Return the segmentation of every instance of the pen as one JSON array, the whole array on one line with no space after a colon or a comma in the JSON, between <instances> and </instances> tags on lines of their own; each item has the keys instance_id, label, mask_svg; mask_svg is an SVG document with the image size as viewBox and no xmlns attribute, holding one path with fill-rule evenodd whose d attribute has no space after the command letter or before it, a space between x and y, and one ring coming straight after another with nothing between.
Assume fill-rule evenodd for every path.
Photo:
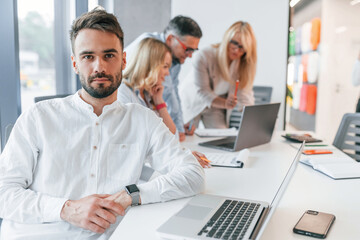
<instances>
[{"instance_id":1,"label":"pen","mask_svg":"<svg viewBox=\"0 0 360 240\"><path fill-rule=\"evenodd\" d=\"M194 120L191 120L189 124L188 131L192 131L191 130Z\"/></svg>"},{"instance_id":2,"label":"pen","mask_svg":"<svg viewBox=\"0 0 360 240\"><path fill-rule=\"evenodd\" d=\"M200 159L209 163L210 163L212 162L205 157L199 156Z\"/></svg>"},{"instance_id":3,"label":"pen","mask_svg":"<svg viewBox=\"0 0 360 240\"><path fill-rule=\"evenodd\" d=\"M327 144L305 144L306 147L316 147L329 146Z\"/></svg>"},{"instance_id":4,"label":"pen","mask_svg":"<svg viewBox=\"0 0 360 240\"><path fill-rule=\"evenodd\" d=\"M236 97L237 95L238 88L239 84L239 80L236 80L236 83L234 96Z\"/></svg>"}]
</instances>

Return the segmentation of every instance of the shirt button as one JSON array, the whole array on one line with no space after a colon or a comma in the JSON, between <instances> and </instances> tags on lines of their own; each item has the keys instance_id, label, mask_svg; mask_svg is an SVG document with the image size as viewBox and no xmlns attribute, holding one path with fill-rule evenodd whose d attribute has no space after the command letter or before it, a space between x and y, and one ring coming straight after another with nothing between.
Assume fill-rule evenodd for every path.
<instances>
[{"instance_id":1,"label":"shirt button","mask_svg":"<svg viewBox=\"0 0 360 240\"><path fill-rule=\"evenodd\" d=\"M90 175L93 179L95 176L95 174L90 174Z\"/></svg>"},{"instance_id":2,"label":"shirt button","mask_svg":"<svg viewBox=\"0 0 360 240\"><path fill-rule=\"evenodd\" d=\"M122 145L122 147L120 148L125 149L126 147L126 145Z\"/></svg>"},{"instance_id":3,"label":"shirt button","mask_svg":"<svg viewBox=\"0 0 360 240\"><path fill-rule=\"evenodd\" d=\"M100 123L96 122L96 126L100 125L98 124Z\"/></svg>"},{"instance_id":4,"label":"shirt button","mask_svg":"<svg viewBox=\"0 0 360 240\"><path fill-rule=\"evenodd\" d=\"M97 148L97 146L93 146L93 149L96 150Z\"/></svg>"}]
</instances>

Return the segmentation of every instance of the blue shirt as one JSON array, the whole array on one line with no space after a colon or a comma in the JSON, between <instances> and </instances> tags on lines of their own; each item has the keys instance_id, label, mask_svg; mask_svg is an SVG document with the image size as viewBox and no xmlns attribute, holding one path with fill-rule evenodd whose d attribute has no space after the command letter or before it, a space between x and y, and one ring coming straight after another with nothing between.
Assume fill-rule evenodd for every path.
<instances>
[{"instance_id":1,"label":"blue shirt","mask_svg":"<svg viewBox=\"0 0 360 240\"><path fill-rule=\"evenodd\" d=\"M163 96L165 102L166 102L169 113L176 126L178 132L185 132L184 127L182 110L181 109L181 104L178 90L178 86L179 82L178 77L181 67L180 63L176 60L173 59L171 68L170 69L170 75L165 77L165 81L163 83L164 87ZM165 43L165 35L162 33L153 32L155 33L143 33L125 48L127 62L129 62L133 55L138 45L143 39L148 38L154 38L159 40Z\"/></svg>"}]
</instances>

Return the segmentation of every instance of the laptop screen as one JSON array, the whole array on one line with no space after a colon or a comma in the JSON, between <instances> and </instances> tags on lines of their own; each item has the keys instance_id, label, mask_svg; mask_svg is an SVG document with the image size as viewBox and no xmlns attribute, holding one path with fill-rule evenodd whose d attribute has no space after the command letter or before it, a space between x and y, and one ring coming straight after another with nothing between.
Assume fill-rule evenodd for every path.
<instances>
[{"instance_id":1,"label":"laptop screen","mask_svg":"<svg viewBox=\"0 0 360 240\"><path fill-rule=\"evenodd\" d=\"M264 231L266 226L270 220L285 191L288 185L292 178L293 174L294 174L300 158L302 152L305 144L305 140L301 145L293 161L286 174L286 175L277 191L271 203L269 212L266 217L256 238L258 240Z\"/></svg>"}]
</instances>

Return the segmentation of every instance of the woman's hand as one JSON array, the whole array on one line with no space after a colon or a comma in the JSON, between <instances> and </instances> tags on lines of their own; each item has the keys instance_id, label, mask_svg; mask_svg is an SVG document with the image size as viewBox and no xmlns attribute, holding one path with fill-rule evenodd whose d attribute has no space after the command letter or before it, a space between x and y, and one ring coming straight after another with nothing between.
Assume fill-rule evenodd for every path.
<instances>
[{"instance_id":1,"label":"woman's hand","mask_svg":"<svg viewBox=\"0 0 360 240\"><path fill-rule=\"evenodd\" d=\"M192 151L192 153L198 161L203 168L209 168L211 167L210 162L206 157L205 155L201 153L196 151Z\"/></svg>"},{"instance_id":2,"label":"woman's hand","mask_svg":"<svg viewBox=\"0 0 360 240\"><path fill-rule=\"evenodd\" d=\"M151 88L150 93L150 94L155 105L157 105L163 103L164 103L163 97L163 93L164 87L162 84L157 84Z\"/></svg>"},{"instance_id":3,"label":"woman's hand","mask_svg":"<svg viewBox=\"0 0 360 240\"><path fill-rule=\"evenodd\" d=\"M232 95L229 95L225 101L225 109L233 109L237 104L237 96L230 94Z\"/></svg>"}]
</instances>

